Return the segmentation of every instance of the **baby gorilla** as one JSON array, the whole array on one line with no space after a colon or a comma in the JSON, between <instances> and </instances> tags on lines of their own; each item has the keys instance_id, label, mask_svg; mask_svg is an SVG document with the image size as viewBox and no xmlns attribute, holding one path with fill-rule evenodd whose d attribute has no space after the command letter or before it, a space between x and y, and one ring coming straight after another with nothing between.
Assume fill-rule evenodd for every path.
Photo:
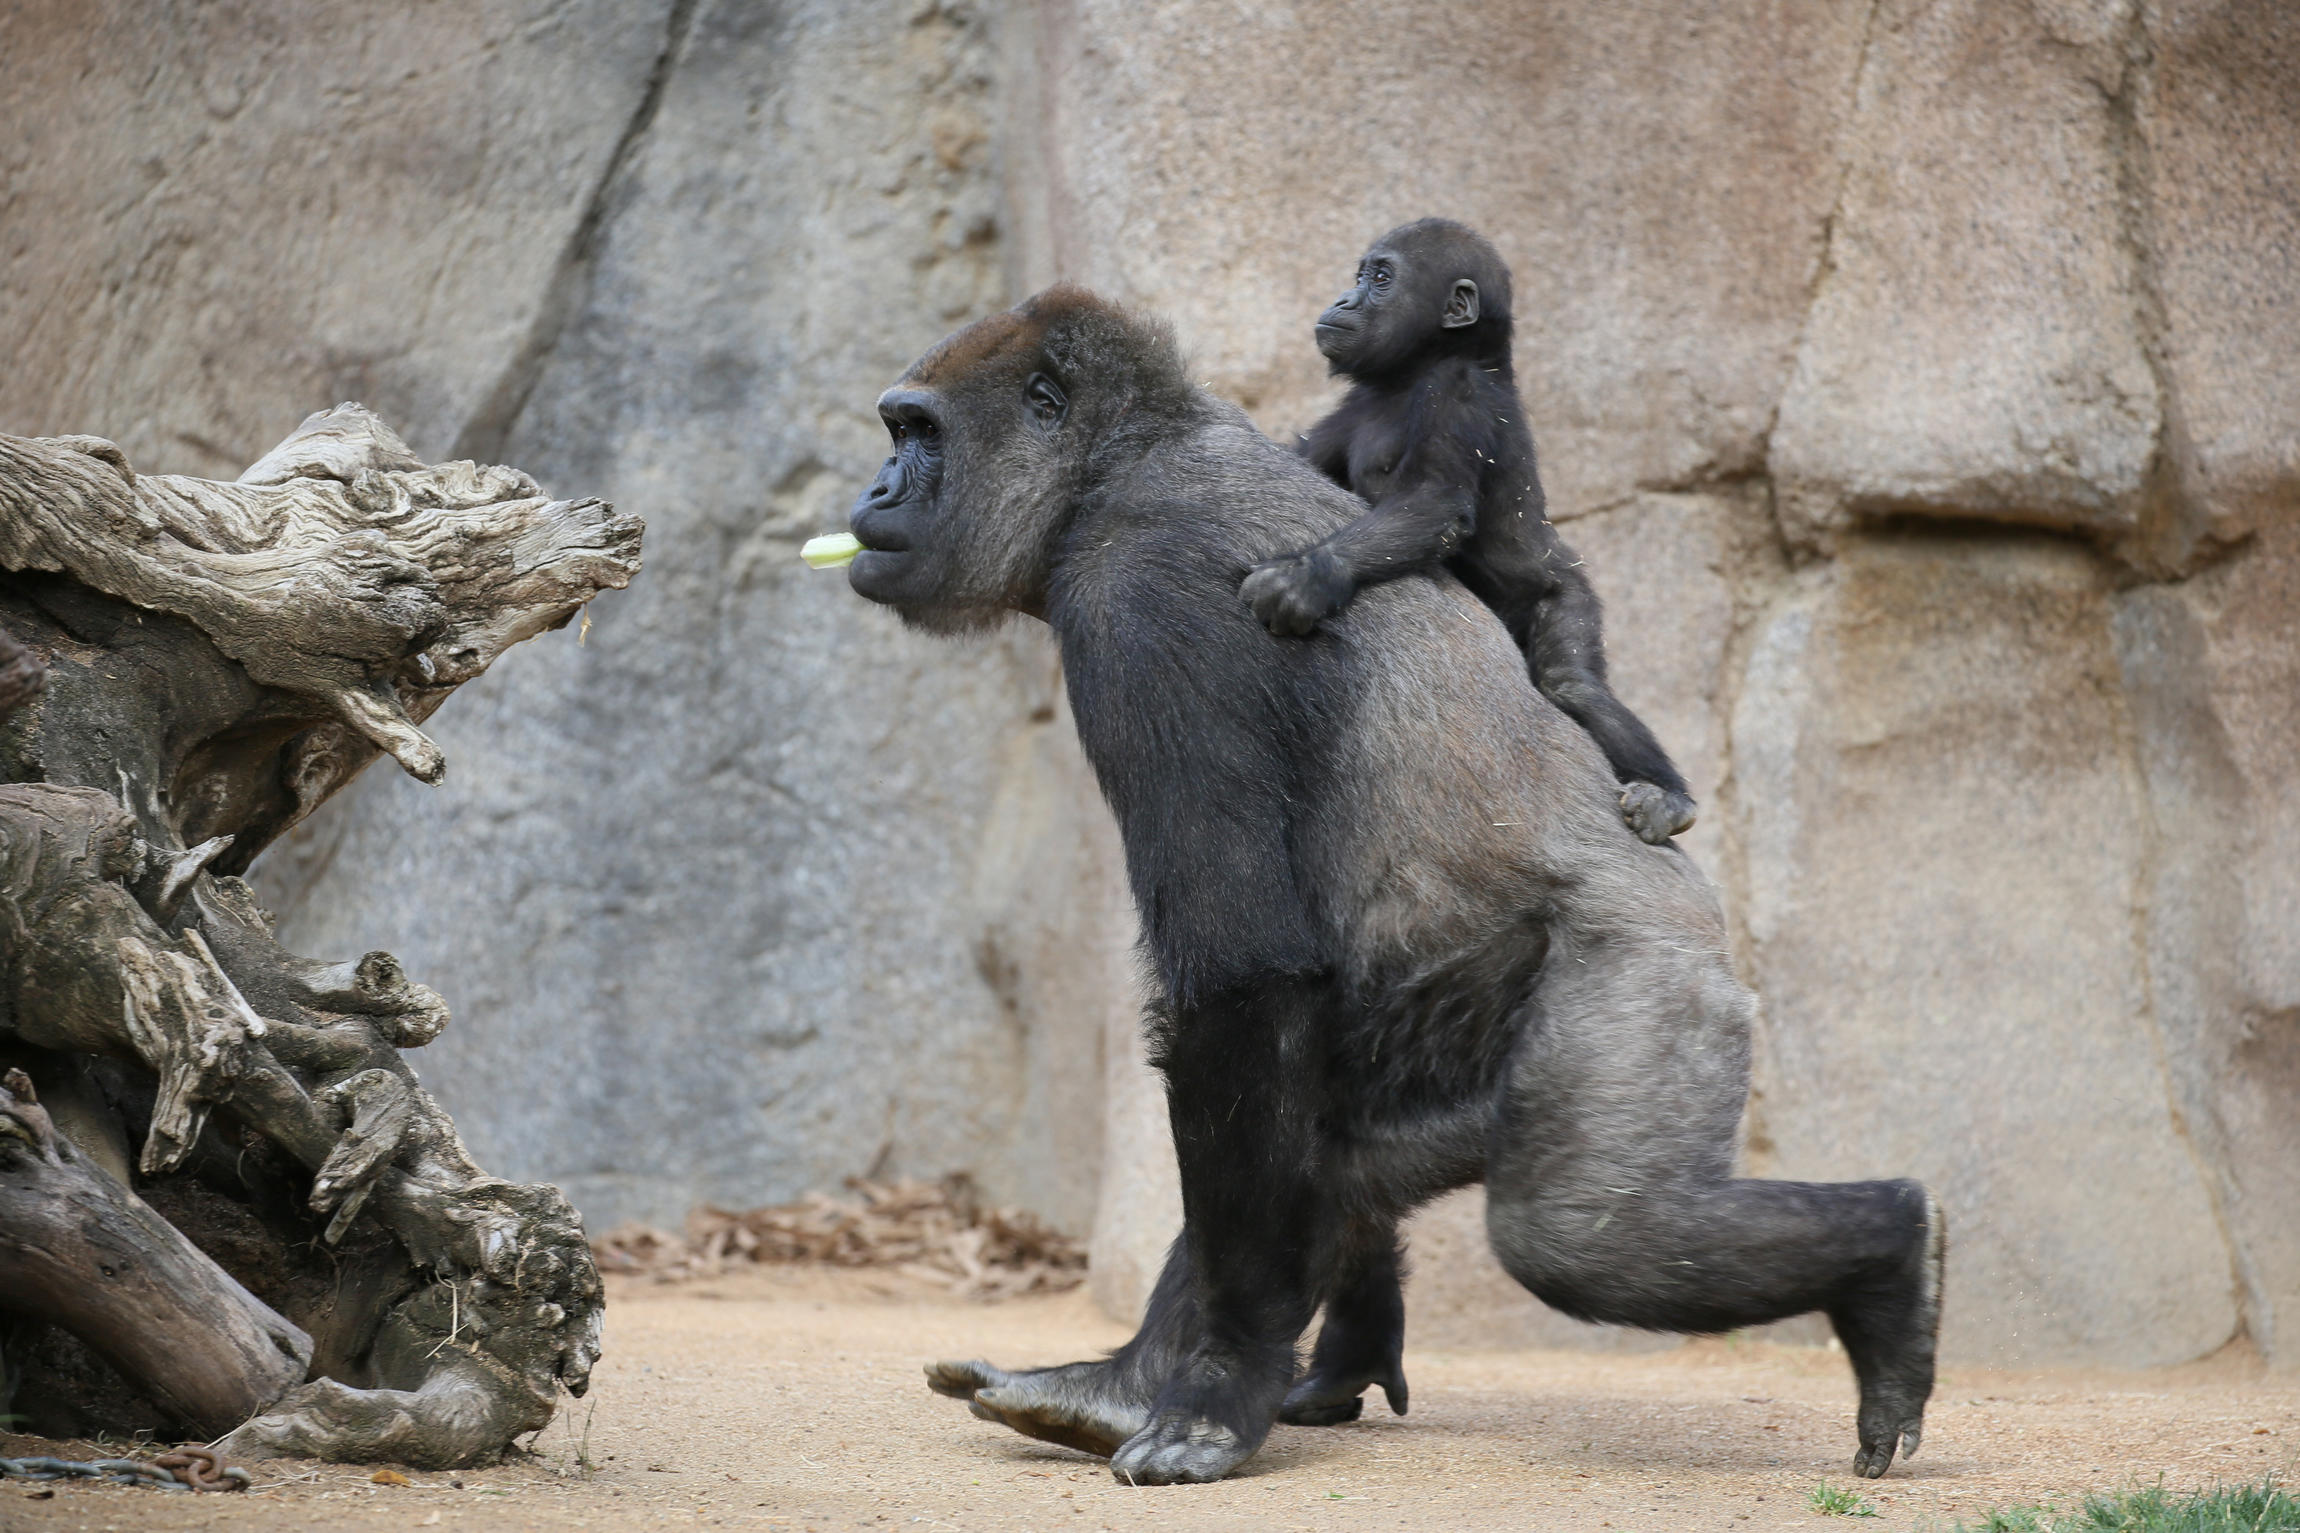
<instances>
[{"instance_id":1,"label":"baby gorilla","mask_svg":"<svg viewBox=\"0 0 2300 1533\"><path fill-rule=\"evenodd\" d=\"M1511 365L1510 273L1488 241L1458 223L1433 217L1394 229L1377 240L1360 260L1355 286L1320 315L1316 340L1335 372L1353 382L1341 405L1305 435L1301 452L1321 472L1370 503L1372 509L1311 548L1256 566L1240 591L1272 634L1304 635L1348 605L1359 588L1444 564L1501 619L1522 651L1538 689L1593 737L1622 784L1622 817L1645 842L1660 845L1695 822L1695 804L1682 777L1647 727L1613 694L1607 682L1599 598L1547 518L1534 449Z\"/></svg>"}]
</instances>

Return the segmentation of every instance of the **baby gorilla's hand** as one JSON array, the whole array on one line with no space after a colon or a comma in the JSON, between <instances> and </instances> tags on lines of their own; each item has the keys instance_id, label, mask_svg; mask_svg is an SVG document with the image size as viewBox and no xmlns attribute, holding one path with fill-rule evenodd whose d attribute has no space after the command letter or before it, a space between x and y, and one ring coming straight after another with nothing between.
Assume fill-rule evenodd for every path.
<instances>
[{"instance_id":1,"label":"baby gorilla's hand","mask_svg":"<svg viewBox=\"0 0 2300 1533\"><path fill-rule=\"evenodd\" d=\"M1313 631L1319 623L1342 609L1354 594L1354 582L1342 562L1323 550L1314 549L1256 566L1241 583L1241 595L1272 634L1300 637Z\"/></svg>"},{"instance_id":2,"label":"baby gorilla's hand","mask_svg":"<svg viewBox=\"0 0 2300 1533\"><path fill-rule=\"evenodd\" d=\"M1685 794L1670 792L1652 783L1639 781L1627 784L1622 792L1620 802L1624 821L1644 842L1655 845L1664 844L1696 822L1696 802Z\"/></svg>"}]
</instances>

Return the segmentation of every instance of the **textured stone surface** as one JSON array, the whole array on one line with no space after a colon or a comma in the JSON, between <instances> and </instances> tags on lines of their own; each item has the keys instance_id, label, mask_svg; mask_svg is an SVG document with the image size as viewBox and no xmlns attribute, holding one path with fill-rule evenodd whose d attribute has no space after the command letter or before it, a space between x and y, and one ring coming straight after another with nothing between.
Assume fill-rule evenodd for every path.
<instances>
[{"instance_id":1,"label":"textured stone surface","mask_svg":"<svg viewBox=\"0 0 2300 1533\"><path fill-rule=\"evenodd\" d=\"M1728 652L1735 630L1735 582L1752 536L1761 536L1762 507L1721 495L1648 495L1607 512L1576 521L1570 530L1570 543L1592 576L1604 605L1608 661L1615 690L1663 740L1701 806L1699 821L1679 841L1714 878L1718 877L1727 823L1720 796L1727 764L1722 706L1728 675Z\"/></svg>"},{"instance_id":2,"label":"textured stone surface","mask_svg":"<svg viewBox=\"0 0 2300 1533\"><path fill-rule=\"evenodd\" d=\"M2170 434L2182 502L2174 511L2174 534L2226 536L2295 514L2300 499L2300 263L2288 257L2300 244L2300 13L2290 6L2234 0L2154 0L2146 7L2147 41L2154 59L2138 109L2145 188L2161 293L2166 372L2173 392Z\"/></svg>"},{"instance_id":3,"label":"textured stone surface","mask_svg":"<svg viewBox=\"0 0 2300 1533\"><path fill-rule=\"evenodd\" d=\"M2144 901L2147 949L2171 1076L2189 1126L2207 1150L2254 1337L2283 1369L2300 1363L2300 1049L2300 939L2292 917L2300 904L2300 633L2300 534L2287 524L2185 586L2142 588L2120 600L2115 635L2133 708L2155 844Z\"/></svg>"},{"instance_id":4,"label":"textured stone surface","mask_svg":"<svg viewBox=\"0 0 2300 1533\"><path fill-rule=\"evenodd\" d=\"M1944 1338L1951 1355L2017 1361L2169 1362L2211 1351L2235 1333L2238 1317L2229 1253L2197 1157L2170 1099L2136 916L2150 857L2147 816L2112 634L2113 600L2101 570L2078 549L2046 542L1911 536L1865 542L1797 581L1761 623L1731 725L1750 961L1765 1002L1751 1160L1762 1174L1826 1178L1913 1173L1941 1196L1952 1228Z\"/></svg>"},{"instance_id":5,"label":"textured stone surface","mask_svg":"<svg viewBox=\"0 0 2300 1533\"><path fill-rule=\"evenodd\" d=\"M2120 116L2129 111L2131 30L2121 5L2093 0L2028 7L1979 0L1879 0L1870 23L1826 261L1773 438L1771 464L1792 531L1808 536L1860 513L1914 512L2121 531L2135 525L2160 419L2157 385L2144 350L2132 237L2120 179Z\"/></svg>"},{"instance_id":6,"label":"textured stone surface","mask_svg":"<svg viewBox=\"0 0 2300 1533\"><path fill-rule=\"evenodd\" d=\"M491 0L450 13L355 5L309 7L292 23L252 8L110 0L9 7L6 132L0 135L0 313L10 355L41 360L0 371L0 418L18 435L106 428L143 467L233 477L314 408L360 399L393 423L425 459L442 460L541 318L550 281L644 102L672 9L667 0Z\"/></svg>"}]
</instances>

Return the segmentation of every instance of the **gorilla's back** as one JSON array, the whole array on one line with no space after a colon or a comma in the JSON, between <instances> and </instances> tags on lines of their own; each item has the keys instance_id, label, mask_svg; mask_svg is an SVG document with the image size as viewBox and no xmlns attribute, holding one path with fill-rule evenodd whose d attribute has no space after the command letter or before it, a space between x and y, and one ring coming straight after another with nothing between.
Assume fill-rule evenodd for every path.
<instances>
[{"instance_id":1,"label":"gorilla's back","mask_svg":"<svg viewBox=\"0 0 2300 1533\"><path fill-rule=\"evenodd\" d=\"M1615 932L1649 923L1723 933L1713 890L1678 850L1642 844L1620 819L1618 786L1594 742L1534 689L1522 656L1495 615L1442 570L1364 588L1348 609L1307 638L1272 637L1237 593L1251 564L1305 547L1364 511L1364 503L1261 434L1238 409L1205 396L1197 429L1175 435L1080 504L1057 565L1053 611L1085 745L1126 834L1140 899L1159 897L1151 857L1178 869L1188 862L1156 839L1220 821L1221 860L1242 868L1249 840L1290 866L1293 897L1233 888L1230 919L1295 903L1317 933L1314 945L1362 975L1428 965L1433 954L1475 953L1562 912Z\"/></svg>"},{"instance_id":2,"label":"gorilla's back","mask_svg":"<svg viewBox=\"0 0 2300 1533\"><path fill-rule=\"evenodd\" d=\"M1339 895L1326 913L1356 963L1383 967L1391 954L1421 962L1437 947L1483 944L1562 902L1618 930L1625 921L1724 934L1715 891L1679 849L1642 843L1621 821L1618 783L1594 740L1533 687L1523 655L1494 613L1443 570L1370 586L1308 640L1267 636L1236 596L1236 575L1251 563L1306 546L1364 511L1364 504L1233 413L1211 424L1198 454L1211 470L1199 511L1234 529L1236 556L1214 598L1239 612L1298 687L1310 727L1299 742L1306 816L1293 837L1308 883Z\"/></svg>"}]
</instances>

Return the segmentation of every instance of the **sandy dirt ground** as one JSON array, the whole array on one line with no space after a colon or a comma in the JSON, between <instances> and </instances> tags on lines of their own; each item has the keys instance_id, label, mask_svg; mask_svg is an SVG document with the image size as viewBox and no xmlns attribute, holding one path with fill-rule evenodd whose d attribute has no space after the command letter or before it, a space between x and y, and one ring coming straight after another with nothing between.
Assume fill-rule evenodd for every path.
<instances>
[{"instance_id":1,"label":"sandy dirt ground","mask_svg":"<svg viewBox=\"0 0 2300 1533\"><path fill-rule=\"evenodd\" d=\"M746 1527L768 1529L1317 1529L1746 1530L1840 1526L1807 1506L1817 1483L1856 1489L1879 1515L1844 1527L1950 1530L1992 1506L2163 1481L2181 1488L2300 1469L2300 1380L2268 1378L2248 1353L2153 1374L1949 1370L1934 1398L1921 1456L1877 1483L1850 1478L1852 1386L1841 1356L1816 1349L1714 1340L1648 1355L1408 1350L1413 1412L1332 1429L1280 1428L1243 1474L1217 1486L1136 1489L1114 1482L1098 1460L1015 1437L926 1390L919 1369L932 1358L982 1355L1007 1365L1072 1360L1123 1337L1080 1293L986 1305L949 1300L898 1279L781 1270L677 1286L618 1284L611 1292L606 1355L589 1398L568 1404L524 1460L476 1472L410 1474L407 1486L374 1483L365 1469L296 1463L257 1464L254 1494L198 1497L121 1487L0 1481L0 1530ZM0 1454L90 1449L0 1435Z\"/></svg>"}]
</instances>

